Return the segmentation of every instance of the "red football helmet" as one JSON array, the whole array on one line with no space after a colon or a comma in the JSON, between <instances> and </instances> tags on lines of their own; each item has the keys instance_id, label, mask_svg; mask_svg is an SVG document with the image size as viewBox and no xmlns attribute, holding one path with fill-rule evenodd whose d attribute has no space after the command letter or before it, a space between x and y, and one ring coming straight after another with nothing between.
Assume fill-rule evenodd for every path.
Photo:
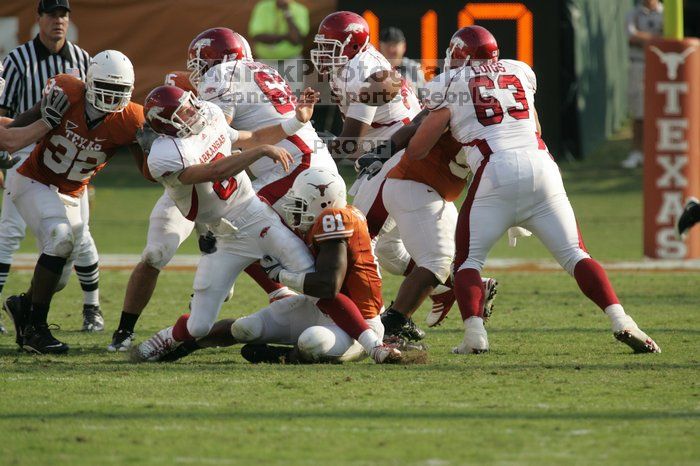
<instances>
[{"instance_id":1,"label":"red football helmet","mask_svg":"<svg viewBox=\"0 0 700 466\"><path fill-rule=\"evenodd\" d=\"M158 134L182 138L198 134L203 130L208 123L201 102L192 93L171 85L163 85L152 90L147 97L144 104L144 116L150 127Z\"/></svg>"},{"instance_id":2,"label":"red football helmet","mask_svg":"<svg viewBox=\"0 0 700 466\"><path fill-rule=\"evenodd\" d=\"M210 68L223 62L247 59L252 60L252 54L250 46L245 38L241 35L227 28L223 28L219 27L206 30L195 37L190 44L188 51L187 69L191 72L190 77L191 82L196 86L199 82L203 74Z\"/></svg>"},{"instance_id":3,"label":"red football helmet","mask_svg":"<svg viewBox=\"0 0 700 466\"><path fill-rule=\"evenodd\" d=\"M321 73L328 73L332 67L345 65L348 61L367 48L370 33L368 24L363 17L355 13L347 11L341 11L330 14L320 23L318 32L315 36L314 41L318 48L311 50L311 60L316 68Z\"/></svg>"},{"instance_id":4,"label":"red football helmet","mask_svg":"<svg viewBox=\"0 0 700 466\"><path fill-rule=\"evenodd\" d=\"M472 25L458 30L452 37L449 45L446 51L445 65L445 69L449 69L459 67L465 64L470 64L470 60L489 61L494 61L498 60L499 54L499 50L497 42L493 35L486 29L480 26Z\"/></svg>"}]
</instances>

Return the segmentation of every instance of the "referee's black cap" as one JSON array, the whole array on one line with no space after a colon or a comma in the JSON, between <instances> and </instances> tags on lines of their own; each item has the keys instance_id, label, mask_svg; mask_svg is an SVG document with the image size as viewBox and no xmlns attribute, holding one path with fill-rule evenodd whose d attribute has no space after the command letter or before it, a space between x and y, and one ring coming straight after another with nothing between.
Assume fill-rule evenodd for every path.
<instances>
[{"instance_id":1,"label":"referee's black cap","mask_svg":"<svg viewBox=\"0 0 700 466\"><path fill-rule=\"evenodd\" d=\"M381 30L379 37L380 42L389 43L398 43L406 41L405 36L402 30L398 28L394 27L389 27Z\"/></svg>"},{"instance_id":2,"label":"referee's black cap","mask_svg":"<svg viewBox=\"0 0 700 466\"><path fill-rule=\"evenodd\" d=\"M38 4L37 10L39 14L47 13L57 9L61 8L65 9L70 12L71 11L70 6L68 0L40 0Z\"/></svg>"}]
</instances>

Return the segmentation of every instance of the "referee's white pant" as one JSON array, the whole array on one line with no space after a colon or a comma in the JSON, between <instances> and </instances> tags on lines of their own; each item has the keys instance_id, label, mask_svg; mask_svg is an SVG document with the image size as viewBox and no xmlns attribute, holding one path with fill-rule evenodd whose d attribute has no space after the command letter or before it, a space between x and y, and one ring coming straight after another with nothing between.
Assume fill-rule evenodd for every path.
<instances>
[{"instance_id":1,"label":"referee's white pant","mask_svg":"<svg viewBox=\"0 0 700 466\"><path fill-rule=\"evenodd\" d=\"M2 209L0 216L0 264L11 264L15 252L19 249L20 245L26 234L26 223L17 210L9 196L3 194ZM98 262L99 256L93 239L89 230L89 208L87 188L80 199L81 216L85 226L82 239L79 244L75 244L75 250L73 254L75 265L79 267L88 267ZM10 186L18 168L30 154L34 146L29 146L14 154L22 160L12 168L7 170L5 181L5 186Z\"/></svg>"}]
</instances>

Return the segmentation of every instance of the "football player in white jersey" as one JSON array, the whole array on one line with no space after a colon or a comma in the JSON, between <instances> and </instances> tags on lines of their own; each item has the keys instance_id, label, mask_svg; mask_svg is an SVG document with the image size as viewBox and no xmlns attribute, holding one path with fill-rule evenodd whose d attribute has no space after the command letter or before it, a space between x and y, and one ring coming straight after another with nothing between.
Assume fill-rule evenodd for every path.
<instances>
[{"instance_id":1,"label":"football player in white jersey","mask_svg":"<svg viewBox=\"0 0 700 466\"><path fill-rule=\"evenodd\" d=\"M288 169L292 158L285 149L270 145L261 146L234 155L232 145L237 142L239 135L237 131L229 127L223 112L215 105L199 100L191 93L174 86L160 86L151 92L145 101L144 112L151 128L162 136L152 144L148 159L149 173L163 185L181 213L190 221L204 224L217 238L216 250L200 259L194 281L194 295L191 302L191 314L182 315L174 326L158 332L160 345L140 345L133 350L134 358L147 360L181 342L202 337L208 334L218 315L221 306L240 272L266 254L278 258L284 267L299 273L312 269L314 260L304 243L286 227L276 212L256 195L245 169L254 162L265 156Z\"/></svg>"},{"instance_id":2,"label":"football player in white jersey","mask_svg":"<svg viewBox=\"0 0 700 466\"><path fill-rule=\"evenodd\" d=\"M232 127L238 130L253 131L257 129L295 119L296 99L288 84L276 70L264 64L253 61L247 42L241 35L225 28L214 28L205 31L194 38L189 48L188 68L192 73L189 79L197 85L198 94L201 99L215 104L221 108ZM287 173L268 159L261 159L252 164L249 170L254 177L253 186L256 192L267 200L278 212L282 213L280 201L289 189L300 172L312 166L327 169L337 174L337 168L327 148L310 123L299 126L294 134L278 142L278 146L287 150L294 158L291 171Z\"/></svg>"},{"instance_id":3,"label":"football player in white jersey","mask_svg":"<svg viewBox=\"0 0 700 466\"><path fill-rule=\"evenodd\" d=\"M537 86L535 74L527 64L514 60L500 60L497 42L488 30L477 25L459 29L452 37L446 56L446 71L429 82L426 105L430 111L409 143L406 154L409 159L419 160L426 156L443 132L449 127L454 137L468 149L465 161L474 174L457 222L454 274L455 291L465 327L464 340L453 352L461 354L488 352L489 346L482 319L484 291L480 273L490 248L510 227L521 226L533 232L550 251L564 269L574 277L583 293L603 310L610 319L614 336L638 352L660 352L658 345L638 327L632 318L625 313L601 265L590 257L585 248L557 166L540 136L540 127L534 104L534 96Z\"/></svg>"},{"instance_id":4,"label":"football player in white jersey","mask_svg":"<svg viewBox=\"0 0 700 466\"><path fill-rule=\"evenodd\" d=\"M383 268L388 272L406 277L393 304L382 316L387 336L399 336L413 340L421 339L425 333L412 322L411 316L429 294L439 309L436 315L444 317L454 301L454 294L448 289L438 285L447 283L454 250L454 232L457 216L457 209L429 186L410 180L386 179L408 177L389 175L401 160L402 152L388 159L378 172L366 178L361 174L355 186L354 205L366 215L371 235L376 236L376 253ZM353 157L389 141L394 133L405 127L422 109L410 86L404 80L400 90L393 99L374 97L368 87L371 83L391 80L391 64L369 42L369 27L364 18L354 12L343 11L329 14L321 23L314 41L318 47L311 51L311 59L319 72L328 75L332 94L344 119L344 126L336 144L330 146L340 157ZM495 295L496 280L490 280L491 296ZM389 84L374 87L383 91L393 87Z\"/></svg>"},{"instance_id":5,"label":"football player in white jersey","mask_svg":"<svg viewBox=\"0 0 700 466\"><path fill-rule=\"evenodd\" d=\"M133 270L128 283L121 315L119 325L113 334L111 343L106 347L110 351L127 351L135 338L135 326L140 316L152 297L160 272L170 261L179 247L190 235L195 228L199 235L199 248L204 253L212 252L216 247L216 241L211 232L207 232L206 226L187 219L180 212L171 197L165 192L154 206L150 215L147 242L142 254L142 259ZM274 144L289 136L281 124L274 124L253 132L241 131L236 146L245 149L264 144ZM286 125L294 126L290 131L304 126L312 116L316 93L307 89L295 111L296 119L285 119ZM271 301L294 294L288 288L270 281L261 270L265 279L264 283L270 283L268 293ZM145 152L148 153L157 134L151 130L139 135L139 141ZM173 81L170 73L166 78L166 83L188 88L192 93L196 92L186 79ZM245 272L256 271L251 265Z\"/></svg>"}]
</instances>

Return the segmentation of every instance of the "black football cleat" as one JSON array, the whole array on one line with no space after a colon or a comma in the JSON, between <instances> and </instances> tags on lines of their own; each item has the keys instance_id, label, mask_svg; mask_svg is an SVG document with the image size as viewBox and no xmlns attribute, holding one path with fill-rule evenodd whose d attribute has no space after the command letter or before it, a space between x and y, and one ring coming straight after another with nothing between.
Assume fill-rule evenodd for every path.
<instances>
[{"instance_id":1,"label":"black football cleat","mask_svg":"<svg viewBox=\"0 0 700 466\"><path fill-rule=\"evenodd\" d=\"M284 364L289 362L289 357L293 350L293 347L273 346L265 344L246 344L241 349L241 356L251 363L256 364L260 363L279 364Z\"/></svg>"},{"instance_id":2,"label":"black football cleat","mask_svg":"<svg viewBox=\"0 0 700 466\"><path fill-rule=\"evenodd\" d=\"M421 341L425 336L425 332L417 326L411 318L408 318L396 310L390 309L380 315L381 321L385 328L385 332L384 339L386 340L392 337L397 337L412 341Z\"/></svg>"},{"instance_id":3,"label":"black football cleat","mask_svg":"<svg viewBox=\"0 0 700 466\"><path fill-rule=\"evenodd\" d=\"M95 305L84 305L83 310L83 320L82 331L87 332L99 332L104 330L104 321L103 316L99 307Z\"/></svg>"},{"instance_id":4,"label":"black football cleat","mask_svg":"<svg viewBox=\"0 0 700 466\"><path fill-rule=\"evenodd\" d=\"M25 294L9 296L3 304L3 309L13 322L15 329L15 340L17 345L22 349L23 343L24 330L27 323L31 305Z\"/></svg>"},{"instance_id":5,"label":"black football cleat","mask_svg":"<svg viewBox=\"0 0 700 466\"><path fill-rule=\"evenodd\" d=\"M129 350L133 343L135 339L135 332L123 329L117 329L113 334L112 338L112 342L108 345L107 350L111 352L125 352Z\"/></svg>"},{"instance_id":6,"label":"black football cleat","mask_svg":"<svg viewBox=\"0 0 700 466\"><path fill-rule=\"evenodd\" d=\"M29 353L42 354L65 354L69 349L68 345L56 339L51 333L47 324L30 325L25 328L24 334L23 349Z\"/></svg>"},{"instance_id":7,"label":"black football cleat","mask_svg":"<svg viewBox=\"0 0 700 466\"><path fill-rule=\"evenodd\" d=\"M686 236L690 228L700 221L700 202L697 198L691 197L687 199L682 215L679 218L677 226L678 233L682 237Z\"/></svg>"}]
</instances>

